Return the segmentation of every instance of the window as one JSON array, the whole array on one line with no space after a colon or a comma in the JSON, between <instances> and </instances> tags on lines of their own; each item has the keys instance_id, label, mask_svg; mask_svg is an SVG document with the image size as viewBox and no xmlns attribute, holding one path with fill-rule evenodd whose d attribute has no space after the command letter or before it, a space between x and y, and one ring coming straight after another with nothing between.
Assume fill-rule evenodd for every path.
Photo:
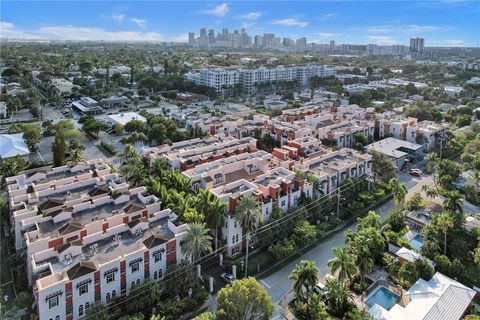
<instances>
[{"instance_id":1,"label":"window","mask_svg":"<svg viewBox=\"0 0 480 320\"><path fill-rule=\"evenodd\" d=\"M58 314L55 318L55 320L60 320L60 316Z\"/></svg>"},{"instance_id":2,"label":"window","mask_svg":"<svg viewBox=\"0 0 480 320\"><path fill-rule=\"evenodd\" d=\"M86 311L89 307L89 302L86 302L85 305L85 309Z\"/></svg>"},{"instance_id":3,"label":"window","mask_svg":"<svg viewBox=\"0 0 480 320\"><path fill-rule=\"evenodd\" d=\"M112 272L112 273L107 274L106 279L106 283L109 283L115 281L115 273Z\"/></svg>"},{"instance_id":4,"label":"window","mask_svg":"<svg viewBox=\"0 0 480 320\"><path fill-rule=\"evenodd\" d=\"M236 235L236 242L240 241L239 240L239 237L237 233Z\"/></svg>"},{"instance_id":5,"label":"window","mask_svg":"<svg viewBox=\"0 0 480 320\"><path fill-rule=\"evenodd\" d=\"M235 241L235 235L233 235L232 238L232 243L236 242Z\"/></svg>"},{"instance_id":6,"label":"window","mask_svg":"<svg viewBox=\"0 0 480 320\"><path fill-rule=\"evenodd\" d=\"M131 272L133 273L139 271L139 262L132 264L131 267Z\"/></svg>"},{"instance_id":7,"label":"window","mask_svg":"<svg viewBox=\"0 0 480 320\"><path fill-rule=\"evenodd\" d=\"M125 267L122 267L121 269L121 273L125 273Z\"/></svg>"},{"instance_id":8,"label":"window","mask_svg":"<svg viewBox=\"0 0 480 320\"><path fill-rule=\"evenodd\" d=\"M80 305L78 311L79 316L83 316L84 312L84 308L83 305Z\"/></svg>"},{"instance_id":9,"label":"window","mask_svg":"<svg viewBox=\"0 0 480 320\"><path fill-rule=\"evenodd\" d=\"M116 290L113 290L112 293L112 299L115 299L116 297Z\"/></svg>"},{"instance_id":10,"label":"window","mask_svg":"<svg viewBox=\"0 0 480 320\"><path fill-rule=\"evenodd\" d=\"M282 208L284 205L285 207L285 202L286 204L285 200L282 200L281 203Z\"/></svg>"},{"instance_id":11,"label":"window","mask_svg":"<svg viewBox=\"0 0 480 320\"><path fill-rule=\"evenodd\" d=\"M135 283L133 280L131 283L131 288L133 289L135 287Z\"/></svg>"},{"instance_id":12,"label":"window","mask_svg":"<svg viewBox=\"0 0 480 320\"><path fill-rule=\"evenodd\" d=\"M51 309L56 306L58 306L59 302L59 298L60 297L56 296L54 297L53 297L49 299L48 298L49 309Z\"/></svg>"},{"instance_id":13,"label":"window","mask_svg":"<svg viewBox=\"0 0 480 320\"><path fill-rule=\"evenodd\" d=\"M155 255L154 258L154 262L156 263L162 260L162 257L161 253L159 253Z\"/></svg>"},{"instance_id":14,"label":"window","mask_svg":"<svg viewBox=\"0 0 480 320\"><path fill-rule=\"evenodd\" d=\"M238 221L234 220L234 228L237 228L237 222Z\"/></svg>"},{"instance_id":15,"label":"window","mask_svg":"<svg viewBox=\"0 0 480 320\"><path fill-rule=\"evenodd\" d=\"M110 302L111 297L109 292L108 294L107 292L106 297L106 301L107 303Z\"/></svg>"},{"instance_id":16,"label":"window","mask_svg":"<svg viewBox=\"0 0 480 320\"><path fill-rule=\"evenodd\" d=\"M161 269L157 272L159 272L159 278L162 278L163 274L163 270Z\"/></svg>"},{"instance_id":17,"label":"window","mask_svg":"<svg viewBox=\"0 0 480 320\"><path fill-rule=\"evenodd\" d=\"M79 286L79 294L80 296L84 294L88 293L88 283L84 284L83 284Z\"/></svg>"},{"instance_id":18,"label":"window","mask_svg":"<svg viewBox=\"0 0 480 320\"><path fill-rule=\"evenodd\" d=\"M158 273L159 272L155 271L153 277L155 279L159 278L158 277Z\"/></svg>"},{"instance_id":19,"label":"window","mask_svg":"<svg viewBox=\"0 0 480 320\"><path fill-rule=\"evenodd\" d=\"M140 285L140 279L137 279L136 284L136 285Z\"/></svg>"}]
</instances>

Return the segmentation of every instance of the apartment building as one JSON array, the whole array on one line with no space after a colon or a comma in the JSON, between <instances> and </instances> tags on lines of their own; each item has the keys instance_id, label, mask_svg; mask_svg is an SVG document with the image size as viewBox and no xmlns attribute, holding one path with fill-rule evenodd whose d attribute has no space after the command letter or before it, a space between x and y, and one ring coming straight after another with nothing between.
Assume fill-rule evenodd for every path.
<instances>
[{"instance_id":1,"label":"apartment building","mask_svg":"<svg viewBox=\"0 0 480 320\"><path fill-rule=\"evenodd\" d=\"M171 168L178 169L183 171L194 167L197 165L213 161L233 155L256 151L256 139L251 137L242 138L238 139L229 135L220 134L203 139L197 138L174 143L171 145L164 145L143 150L143 154L148 160L150 164L159 156L166 158Z\"/></svg>"},{"instance_id":2,"label":"apartment building","mask_svg":"<svg viewBox=\"0 0 480 320\"><path fill-rule=\"evenodd\" d=\"M337 123L327 126L318 128L317 131L318 138L321 140L326 139L333 141L341 148L350 148L355 146L356 142L355 134L359 133L362 134L366 137L373 138L375 130L375 121L359 120L352 120L350 121L345 121Z\"/></svg>"},{"instance_id":3,"label":"apartment building","mask_svg":"<svg viewBox=\"0 0 480 320\"><path fill-rule=\"evenodd\" d=\"M244 68L206 68L184 74L186 79L194 82L199 85L203 85L212 88L218 93L224 95L229 93L238 86L242 88L243 93L249 95L255 94L258 90L258 85L265 84L273 84L277 82L290 82L297 86L304 87L308 86L311 78L315 76L320 77L324 77L335 76L336 70L334 66L318 65L291 65L285 66L281 65L274 67Z\"/></svg>"},{"instance_id":4,"label":"apartment building","mask_svg":"<svg viewBox=\"0 0 480 320\"><path fill-rule=\"evenodd\" d=\"M231 255L241 252L244 238L243 229L235 218L235 212L238 202L241 197L249 195L254 196L259 201L262 214L262 222L268 222L274 208L277 207L286 212L290 209L296 207L299 203L302 193L307 197L311 197L313 193L313 188L312 184L304 179L297 177L295 173L282 167L276 167L257 176L251 181L244 178L238 179L230 183L225 184L211 190L212 194L219 198L226 204L225 215L225 224L222 229L222 233L227 246L227 254Z\"/></svg>"},{"instance_id":5,"label":"apartment building","mask_svg":"<svg viewBox=\"0 0 480 320\"><path fill-rule=\"evenodd\" d=\"M61 167L30 170L7 180L11 209L12 223L15 227L15 238L17 249L24 250L29 283L33 285L33 292L37 305L37 311L40 319L78 319L85 315L88 308L95 302L111 303L117 297L128 295L133 288L148 278L159 281L164 275L169 265L190 259L181 252L180 243L187 229L187 224L177 224L177 215L168 209L162 210L160 201L143 187L132 188L100 160L93 161Z\"/></svg>"},{"instance_id":6,"label":"apartment building","mask_svg":"<svg viewBox=\"0 0 480 320\"><path fill-rule=\"evenodd\" d=\"M440 147L440 142L442 138L443 140L448 129L448 124L444 123L439 124L431 121L422 121L409 126L406 129L406 140L410 142L424 145L426 151L429 151L436 147Z\"/></svg>"},{"instance_id":7,"label":"apartment building","mask_svg":"<svg viewBox=\"0 0 480 320\"><path fill-rule=\"evenodd\" d=\"M345 148L336 151L326 150L311 155L307 158L305 158L295 164L295 168L300 170L315 177L319 183L320 190L314 190L314 199L320 195L333 195L338 187L348 178L355 178L364 175L371 175L372 163L372 156L368 154L363 154L354 150Z\"/></svg>"},{"instance_id":8,"label":"apartment building","mask_svg":"<svg viewBox=\"0 0 480 320\"><path fill-rule=\"evenodd\" d=\"M263 134L267 134L277 141L281 145L286 144L288 140L293 140L298 138L315 136L315 131L310 127L300 123L296 124L284 121L277 119L269 119L266 124L263 130Z\"/></svg>"}]
</instances>

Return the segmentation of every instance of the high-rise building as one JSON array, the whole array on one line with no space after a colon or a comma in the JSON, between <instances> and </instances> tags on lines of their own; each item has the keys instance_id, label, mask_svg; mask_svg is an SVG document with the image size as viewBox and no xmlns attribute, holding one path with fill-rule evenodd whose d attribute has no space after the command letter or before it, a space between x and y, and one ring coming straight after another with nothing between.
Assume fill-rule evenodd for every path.
<instances>
[{"instance_id":1,"label":"high-rise building","mask_svg":"<svg viewBox=\"0 0 480 320\"><path fill-rule=\"evenodd\" d=\"M273 33L264 33L263 38L263 44L265 47L272 46L275 38L275 34Z\"/></svg>"},{"instance_id":2,"label":"high-rise building","mask_svg":"<svg viewBox=\"0 0 480 320\"><path fill-rule=\"evenodd\" d=\"M264 41L263 36L259 35L255 35L254 40L254 46L258 48L263 46Z\"/></svg>"},{"instance_id":3,"label":"high-rise building","mask_svg":"<svg viewBox=\"0 0 480 320\"><path fill-rule=\"evenodd\" d=\"M221 36L223 41L228 41L229 39L229 32L228 28L223 28L222 30L222 34Z\"/></svg>"},{"instance_id":4,"label":"high-rise building","mask_svg":"<svg viewBox=\"0 0 480 320\"><path fill-rule=\"evenodd\" d=\"M329 46L330 44L330 53L333 53L335 50L335 41L333 40L331 40Z\"/></svg>"},{"instance_id":5,"label":"high-rise building","mask_svg":"<svg viewBox=\"0 0 480 320\"><path fill-rule=\"evenodd\" d=\"M306 48L307 41L306 37L303 37L296 40L296 45L297 49L302 49Z\"/></svg>"},{"instance_id":6,"label":"high-rise building","mask_svg":"<svg viewBox=\"0 0 480 320\"><path fill-rule=\"evenodd\" d=\"M188 35L188 41L189 45L193 45L191 46L195 45L195 34L193 32L189 32Z\"/></svg>"},{"instance_id":7,"label":"high-rise building","mask_svg":"<svg viewBox=\"0 0 480 320\"><path fill-rule=\"evenodd\" d=\"M425 42L424 38L420 38L418 37L416 38L411 38L410 41L410 52L415 53L423 53L424 51L424 42Z\"/></svg>"},{"instance_id":8,"label":"high-rise building","mask_svg":"<svg viewBox=\"0 0 480 320\"><path fill-rule=\"evenodd\" d=\"M214 29L210 29L208 32L208 44L211 45L215 43L215 33Z\"/></svg>"}]
</instances>

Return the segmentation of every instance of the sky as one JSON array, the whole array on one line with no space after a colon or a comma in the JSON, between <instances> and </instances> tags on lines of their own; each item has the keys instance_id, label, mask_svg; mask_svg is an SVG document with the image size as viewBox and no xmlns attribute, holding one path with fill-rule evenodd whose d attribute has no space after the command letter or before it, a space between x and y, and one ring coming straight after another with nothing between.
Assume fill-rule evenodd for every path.
<instances>
[{"instance_id":1,"label":"sky","mask_svg":"<svg viewBox=\"0 0 480 320\"><path fill-rule=\"evenodd\" d=\"M425 46L461 46L480 47L480 0L430 0L338 1L274 1L270 0L254 1L233 0L229 1L85 1L64 0L60 1L42 1L2 0L0 4L0 38L70 40L150 41L187 41L188 31L198 34L201 27L212 28L219 33L224 26L231 31L244 27L250 35L274 32L277 36L296 38L306 36L308 42L327 43L333 39L337 43L390 45L395 44L409 45L409 37L425 37Z\"/></svg>"}]
</instances>

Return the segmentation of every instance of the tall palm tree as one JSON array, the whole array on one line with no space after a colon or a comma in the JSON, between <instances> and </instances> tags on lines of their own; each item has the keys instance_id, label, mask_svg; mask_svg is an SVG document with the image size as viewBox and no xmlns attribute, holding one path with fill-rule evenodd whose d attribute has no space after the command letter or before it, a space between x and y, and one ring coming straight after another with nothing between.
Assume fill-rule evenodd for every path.
<instances>
[{"instance_id":1,"label":"tall palm tree","mask_svg":"<svg viewBox=\"0 0 480 320\"><path fill-rule=\"evenodd\" d=\"M218 230L220 225L221 227L224 223L224 215L226 204L216 197L215 196L210 204L210 209L206 218L207 226L215 229L215 251L219 250L218 249L218 241L219 237ZM221 239L221 233L220 236Z\"/></svg>"},{"instance_id":2,"label":"tall palm tree","mask_svg":"<svg viewBox=\"0 0 480 320\"><path fill-rule=\"evenodd\" d=\"M127 163L137 163L141 161L141 157L139 153L137 151L132 144L127 144L124 149L124 157Z\"/></svg>"},{"instance_id":3,"label":"tall palm tree","mask_svg":"<svg viewBox=\"0 0 480 320\"><path fill-rule=\"evenodd\" d=\"M293 289L300 301L310 301L311 296L314 288L318 281L318 270L313 261L302 260L293 270L289 276L289 280L290 279L294 281L293 285Z\"/></svg>"},{"instance_id":4,"label":"tall palm tree","mask_svg":"<svg viewBox=\"0 0 480 320\"><path fill-rule=\"evenodd\" d=\"M444 209L452 213L457 213L462 214L463 212L463 196L457 191L449 191L444 194L445 198L445 199L443 203Z\"/></svg>"},{"instance_id":5,"label":"tall palm tree","mask_svg":"<svg viewBox=\"0 0 480 320\"><path fill-rule=\"evenodd\" d=\"M404 207L405 200L408 190L405 184L403 183L399 183L397 179L398 178L393 177L389 182L389 186L392 192L394 198L394 202L399 206L402 208Z\"/></svg>"},{"instance_id":6,"label":"tall palm tree","mask_svg":"<svg viewBox=\"0 0 480 320\"><path fill-rule=\"evenodd\" d=\"M181 244L181 248L184 253L192 257L192 265L203 255L207 253L212 251L211 242L212 238L209 234L209 230L204 223L193 223L188 226L186 233Z\"/></svg>"},{"instance_id":7,"label":"tall palm tree","mask_svg":"<svg viewBox=\"0 0 480 320\"><path fill-rule=\"evenodd\" d=\"M451 215L447 213L443 213L438 216L436 224L441 229L444 234L444 255L446 255L446 247L447 233L454 225L454 221Z\"/></svg>"},{"instance_id":8,"label":"tall palm tree","mask_svg":"<svg viewBox=\"0 0 480 320\"><path fill-rule=\"evenodd\" d=\"M359 223L357 226L357 231L363 229L370 227L372 227L378 230L380 229L381 225L381 217L374 212L376 211L369 211L367 215L363 218L358 218Z\"/></svg>"},{"instance_id":9,"label":"tall palm tree","mask_svg":"<svg viewBox=\"0 0 480 320\"><path fill-rule=\"evenodd\" d=\"M424 191L427 197L432 198L432 199L438 196L438 190L434 187L430 187L427 185L423 185L422 187L422 191Z\"/></svg>"},{"instance_id":10,"label":"tall palm tree","mask_svg":"<svg viewBox=\"0 0 480 320\"><path fill-rule=\"evenodd\" d=\"M358 247L356 248L355 257L355 263L356 265L361 278L361 282L363 283L365 274L366 274L372 270L374 265L374 261L370 255L366 247L362 246L363 247Z\"/></svg>"},{"instance_id":11,"label":"tall palm tree","mask_svg":"<svg viewBox=\"0 0 480 320\"><path fill-rule=\"evenodd\" d=\"M341 318L347 310L349 306L349 303L352 298L352 294L349 290L348 286L344 283L333 278L331 278L326 280L326 297L328 301L328 305L331 313L336 316Z\"/></svg>"},{"instance_id":12,"label":"tall palm tree","mask_svg":"<svg viewBox=\"0 0 480 320\"><path fill-rule=\"evenodd\" d=\"M345 248L339 247L335 247L333 250L335 254L335 258L328 260L328 266L331 270L332 274L338 272L338 277L339 281L344 282L352 277L356 273L357 269L355 265L354 258Z\"/></svg>"},{"instance_id":13,"label":"tall palm tree","mask_svg":"<svg viewBox=\"0 0 480 320\"><path fill-rule=\"evenodd\" d=\"M162 157L159 157L155 159L150 168L150 172L152 176L158 177L161 183L165 182L164 181L165 171L169 170L168 162L167 162L166 158Z\"/></svg>"},{"instance_id":14,"label":"tall palm tree","mask_svg":"<svg viewBox=\"0 0 480 320\"><path fill-rule=\"evenodd\" d=\"M250 195L241 197L238 203L235 214L235 218L243 227L246 232L246 248L245 271L245 278L248 274L248 261L249 247L250 235L255 229L262 220L262 214L259 208L258 203L256 198Z\"/></svg>"}]
</instances>

